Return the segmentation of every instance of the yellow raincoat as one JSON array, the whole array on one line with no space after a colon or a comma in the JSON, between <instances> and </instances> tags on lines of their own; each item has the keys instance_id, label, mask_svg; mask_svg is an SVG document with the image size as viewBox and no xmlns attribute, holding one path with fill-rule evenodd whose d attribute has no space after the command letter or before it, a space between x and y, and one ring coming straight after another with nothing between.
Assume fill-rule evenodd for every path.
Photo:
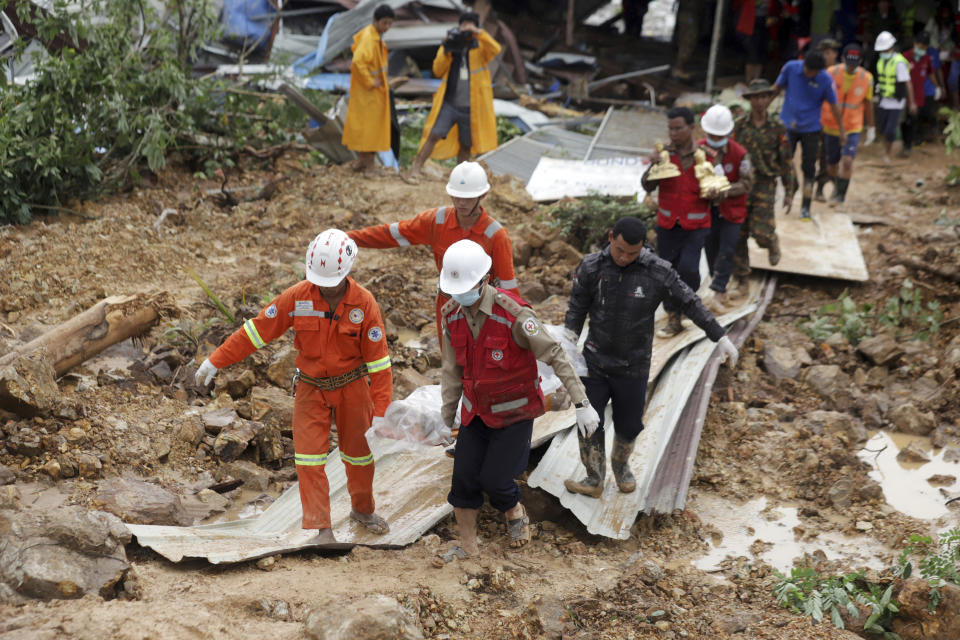
<instances>
[{"instance_id":1,"label":"yellow raincoat","mask_svg":"<svg viewBox=\"0 0 960 640\"><path fill-rule=\"evenodd\" d=\"M391 137L389 93L387 82L387 49L375 27L371 24L354 35L352 48L351 79L348 109L341 142L349 149L358 152L376 152L390 149ZM379 86L373 86L379 80Z\"/></svg>"},{"instance_id":2,"label":"yellow raincoat","mask_svg":"<svg viewBox=\"0 0 960 640\"><path fill-rule=\"evenodd\" d=\"M468 50L468 66L470 73L470 94L471 154L476 155L497 148L497 136L496 121L493 106L493 90L488 65L501 51L501 45L484 30L480 30L476 35L479 46ZM433 75L442 79L442 83L434 96L432 107L425 125L420 145L422 147L434 125L442 107L453 56L441 46L438 50L433 65ZM454 125L444 140L438 141L430 157L436 159L443 159L457 156L459 149L458 126Z\"/></svg>"}]
</instances>

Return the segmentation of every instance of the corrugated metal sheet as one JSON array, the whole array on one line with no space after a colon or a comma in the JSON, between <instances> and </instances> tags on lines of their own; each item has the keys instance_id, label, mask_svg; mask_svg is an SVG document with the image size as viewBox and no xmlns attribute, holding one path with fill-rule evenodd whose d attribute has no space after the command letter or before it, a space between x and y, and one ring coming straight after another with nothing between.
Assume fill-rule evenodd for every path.
<instances>
[{"instance_id":1,"label":"corrugated metal sheet","mask_svg":"<svg viewBox=\"0 0 960 640\"><path fill-rule=\"evenodd\" d=\"M373 14L377 6L387 5L395 9L409 4L411 0L363 0L353 9L333 15L325 26L323 36L327 41L321 57L321 65L326 65L343 52L349 49L354 35L372 22Z\"/></svg>"},{"instance_id":2,"label":"corrugated metal sheet","mask_svg":"<svg viewBox=\"0 0 960 640\"><path fill-rule=\"evenodd\" d=\"M771 266L767 258L767 251L762 249L751 239L748 245L751 266L775 271L831 278L859 281L867 281L869 276L853 223L847 214L826 211L823 205L815 205L813 209L813 222L801 221L796 203L792 215L783 214L781 210L776 213L777 234L790 240L781 243L782 258L776 266ZM782 186L778 191L777 202L782 201Z\"/></svg>"},{"instance_id":3,"label":"corrugated metal sheet","mask_svg":"<svg viewBox=\"0 0 960 640\"><path fill-rule=\"evenodd\" d=\"M456 22L442 22L444 23L415 24L394 26L383 35L383 40L390 51L429 46L439 46L446 36L447 31L458 26Z\"/></svg>"},{"instance_id":4,"label":"corrugated metal sheet","mask_svg":"<svg viewBox=\"0 0 960 640\"><path fill-rule=\"evenodd\" d=\"M588 160L629 155L646 155L653 151L657 141L667 140L667 119L665 113L657 111L615 109L611 107L607 112L584 158Z\"/></svg>"},{"instance_id":5,"label":"corrugated metal sheet","mask_svg":"<svg viewBox=\"0 0 960 640\"><path fill-rule=\"evenodd\" d=\"M584 156L590 144L591 137L558 127L542 127L523 136L512 139L494 150L480 156L479 160L483 161L495 175L511 175L526 183L535 170L541 156L576 159Z\"/></svg>"},{"instance_id":6,"label":"corrugated metal sheet","mask_svg":"<svg viewBox=\"0 0 960 640\"><path fill-rule=\"evenodd\" d=\"M638 438L630 463L637 480L637 490L629 494L620 493L611 472L607 474L603 496L599 500L567 492L562 483L566 478L583 476L584 471L579 459L579 448L575 428L553 440L549 449L527 481L529 486L542 489L552 494L582 522L592 534L621 539L629 538L631 527L639 512L647 509L647 502L657 469L690 395L715 349L714 343L703 339L703 333L698 331L700 339L691 346L684 346L683 342L654 343L654 354L663 363L676 353L676 358L662 370L653 390L649 395L644 417L645 429ZM760 286L754 285L751 295L738 309L718 319L725 325L756 310ZM606 429L607 453L612 449L613 429ZM612 425L612 417L608 410L606 422ZM683 333L695 333L689 329ZM692 459L686 464L693 465Z\"/></svg>"}]
</instances>

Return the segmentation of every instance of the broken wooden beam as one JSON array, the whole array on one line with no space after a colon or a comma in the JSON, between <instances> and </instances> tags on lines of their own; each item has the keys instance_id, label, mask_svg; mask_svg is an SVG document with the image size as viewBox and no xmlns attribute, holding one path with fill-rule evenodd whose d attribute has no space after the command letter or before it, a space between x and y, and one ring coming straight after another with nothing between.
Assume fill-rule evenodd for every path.
<instances>
[{"instance_id":1,"label":"broken wooden beam","mask_svg":"<svg viewBox=\"0 0 960 640\"><path fill-rule=\"evenodd\" d=\"M928 263L909 256L904 255L891 247L881 243L877 248L883 253L890 255L891 259L894 264L899 264L913 269L927 272L941 277L951 281L960 283L960 273L955 269L949 269Z\"/></svg>"},{"instance_id":2,"label":"broken wooden beam","mask_svg":"<svg viewBox=\"0 0 960 640\"><path fill-rule=\"evenodd\" d=\"M147 333L162 317L175 317L179 315L179 310L169 293L162 292L154 295L139 294L109 297L28 343L14 349L0 358L0 366L5 366L41 347L46 347L49 361L57 376L61 376L72 368L113 345L129 338Z\"/></svg>"}]
</instances>

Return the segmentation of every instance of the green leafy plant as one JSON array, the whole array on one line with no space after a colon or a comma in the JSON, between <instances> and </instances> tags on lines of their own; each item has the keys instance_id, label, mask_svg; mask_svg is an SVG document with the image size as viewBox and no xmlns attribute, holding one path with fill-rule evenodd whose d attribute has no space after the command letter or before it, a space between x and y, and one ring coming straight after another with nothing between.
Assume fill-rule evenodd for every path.
<instances>
[{"instance_id":1,"label":"green leafy plant","mask_svg":"<svg viewBox=\"0 0 960 640\"><path fill-rule=\"evenodd\" d=\"M201 287L208 297L231 324L236 324L235 316L226 307L221 301L198 275L191 269L187 267L183 267L187 272Z\"/></svg>"},{"instance_id":2,"label":"green leafy plant","mask_svg":"<svg viewBox=\"0 0 960 640\"><path fill-rule=\"evenodd\" d=\"M632 198L594 195L589 195L581 198L563 200L549 208L551 225L560 229L568 242L582 251L588 251L592 245L603 244L607 239L607 232L619 218L630 216L638 217L646 221L648 228L652 225L656 212L641 202L636 201Z\"/></svg>"},{"instance_id":3,"label":"green leafy plant","mask_svg":"<svg viewBox=\"0 0 960 640\"><path fill-rule=\"evenodd\" d=\"M931 537L914 535L908 539L908 543L898 558L894 572L905 579L912 574L915 562L920 576L927 580L930 588L929 599L929 608L934 611L941 600L941 588L949 583L960 585L960 529L954 528L940 534L936 545Z\"/></svg>"},{"instance_id":4,"label":"green leafy plant","mask_svg":"<svg viewBox=\"0 0 960 640\"><path fill-rule=\"evenodd\" d=\"M863 572L856 572L841 576L822 576L811 567L794 567L789 577L775 570L774 574L780 582L774 587L773 592L778 604L799 614L810 616L817 624L828 618L839 629L845 628L842 611L856 619L862 614L859 605L870 608L871 612L864 622L864 630L882 637L886 640L901 640L897 634L889 630L891 621L899 610L897 603L892 598L893 584L885 588L867 581Z\"/></svg>"},{"instance_id":5,"label":"green leafy plant","mask_svg":"<svg viewBox=\"0 0 960 640\"><path fill-rule=\"evenodd\" d=\"M507 117L505 116L496 116L497 138L499 146L514 138L524 135L522 130Z\"/></svg>"},{"instance_id":6,"label":"green leafy plant","mask_svg":"<svg viewBox=\"0 0 960 640\"><path fill-rule=\"evenodd\" d=\"M960 148L960 111L954 110L947 107L942 107L939 112L939 115L946 118L947 122L943 130L945 147L948 154L952 154L956 149ZM945 181L948 186L957 186L960 182L960 165L950 165Z\"/></svg>"},{"instance_id":7,"label":"green leafy plant","mask_svg":"<svg viewBox=\"0 0 960 640\"><path fill-rule=\"evenodd\" d=\"M899 294L889 298L878 316L879 324L889 327L900 327L906 325L918 326L917 336L925 340L930 334L938 331L943 318L943 314L939 302L935 300L924 303L922 295L919 289L915 287L911 280L905 279L902 284Z\"/></svg>"},{"instance_id":8,"label":"green leafy plant","mask_svg":"<svg viewBox=\"0 0 960 640\"><path fill-rule=\"evenodd\" d=\"M837 301L826 304L820 307L816 313L807 320L800 323L800 328L812 338L816 340L824 340L835 333L840 332L851 344L856 344L863 338L872 334L869 322L873 305L867 303L859 305L851 298L847 290L843 290Z\"/></svg>"}]
</instances>

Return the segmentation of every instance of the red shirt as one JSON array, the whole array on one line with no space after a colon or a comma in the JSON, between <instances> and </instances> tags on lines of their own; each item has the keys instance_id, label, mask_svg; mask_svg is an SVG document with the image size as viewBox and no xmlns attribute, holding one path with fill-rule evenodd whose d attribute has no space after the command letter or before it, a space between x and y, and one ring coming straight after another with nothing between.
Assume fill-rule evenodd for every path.
<instances>
[{"instance_id":1,"label":"red shirt","mask_svg":"<svg viewBox=\"0 0 960 640\"><path fill-rule=\"evenodd\" d=\"M925 83L928 76L934 73L931 59L928 53L925 54L916 62L914 50L911 49L903 52L903 56L907 59L911 66L910 71L911 80L915 101L918 108L925 106Z\"/></svg>"}]
</instances>

